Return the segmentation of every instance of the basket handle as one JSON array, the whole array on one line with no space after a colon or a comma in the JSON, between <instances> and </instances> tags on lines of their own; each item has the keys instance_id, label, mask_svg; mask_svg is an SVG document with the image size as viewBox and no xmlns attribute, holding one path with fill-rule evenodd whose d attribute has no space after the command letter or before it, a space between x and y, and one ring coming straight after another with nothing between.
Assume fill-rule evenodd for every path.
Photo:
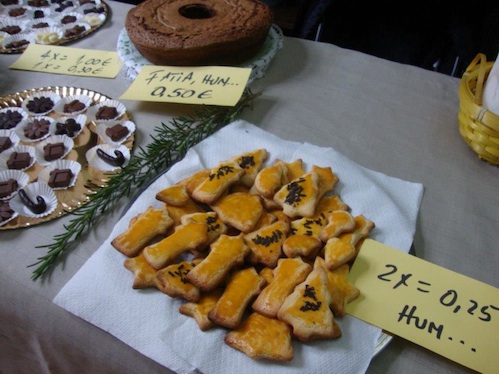
<instances>
[{"instance_id":1,"label":"basket handle","mask_svg":"<svg viewBox=\"0 0 499 374\"><path fill-rule=\"evenodd\" d=\"M487 63L486 55L482 53L478 53L466 69L465 73L468 73L473 70L478 66L479 71L478 74L476 87L475 92L475 104L481 106L482 104L483 92L485 80L486 71L486 61Z\"/></svg>"}]
</instances>

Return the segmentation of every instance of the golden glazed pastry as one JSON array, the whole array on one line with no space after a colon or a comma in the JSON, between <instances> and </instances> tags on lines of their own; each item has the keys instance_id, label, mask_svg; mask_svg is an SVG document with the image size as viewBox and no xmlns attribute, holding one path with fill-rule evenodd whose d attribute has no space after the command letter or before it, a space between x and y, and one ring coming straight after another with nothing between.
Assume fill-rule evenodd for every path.
<instances>
[{"instance_id":1,"label":"golden glazed pastry","mask_svg":"<svg viewBox=\"0 0 499 374\"><path fill-rule=\"evenodd\" d=\"M146 0L129 11L125 23L125 27L130 39L138 51L151 62L158 65L229 65L242 63L255 55L261 48L267 36L272 23L272 12L268 6L256 0Z\"/></svg>"}]
</instances>

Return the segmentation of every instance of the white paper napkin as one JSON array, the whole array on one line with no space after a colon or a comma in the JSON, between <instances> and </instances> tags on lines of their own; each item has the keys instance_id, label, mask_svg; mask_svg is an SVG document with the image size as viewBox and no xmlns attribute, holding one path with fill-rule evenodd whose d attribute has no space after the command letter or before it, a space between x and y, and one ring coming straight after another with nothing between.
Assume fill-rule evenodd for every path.
<instances>
[{"instance_id":1,"label":"white paper napkin","mask_svg":"<svg viewBox=\"0 0 499 374\"><path fill-rule=\"evenodd\" d=\"M276 158L289 161L301 158L308 169L314 164L321 166L331 166L341 181L334 189L351 208L354 215L362 214L377 224L371 235L376 240L406 252L410 250L423 191L422 185L397 179L363 168L330 148L323 148L308 144L285 141L245 121L237 121L222 129L190 150L184 160L175 165L144 192L116 225L111 235L54 299L54 303L108 332L148 357L178 373L188 373L197 370L205 373L221 374L225 373L252 374L260 372L271 373L364 373L375 351L381 330L350 316L338 319L344 335L340 339L329 341L318 341L307 344L294 341L294 358L292 362L282 363L252 360L242 353L225 345L223 341L225 330L218 328L205 332L200 331L193 319L179 314L180 300L172 299L156 290L133 290L131 286L134 275L123 267L124 256L110 245L111 240L126 229L129 220L149 206L162 206L155 199L156 192L203 168L216 166L219 162L258 148L266 148L271 155L266 164L271 164Z\"/></svg>"}]
</instances>

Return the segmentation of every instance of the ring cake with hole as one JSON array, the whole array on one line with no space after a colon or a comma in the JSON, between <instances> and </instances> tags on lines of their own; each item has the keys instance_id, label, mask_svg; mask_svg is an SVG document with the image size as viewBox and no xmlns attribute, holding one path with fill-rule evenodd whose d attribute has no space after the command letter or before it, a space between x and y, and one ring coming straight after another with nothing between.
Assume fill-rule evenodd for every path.
<instances>
[{"instance_id":1,"label":"ring cake with hole","mask_svg":"<svg viewBox=\"0 0 499 374\"><path fill-rule=\"evenodd\" d=\"M237 65L251 58L259 52L269 32L272 22L272 12L268 6L256 0L146 0L129 11L126 18L125 27L131 41L139 52L153 64L160 65L192 66L207 65Z\"/></svg>"}]
</instances>

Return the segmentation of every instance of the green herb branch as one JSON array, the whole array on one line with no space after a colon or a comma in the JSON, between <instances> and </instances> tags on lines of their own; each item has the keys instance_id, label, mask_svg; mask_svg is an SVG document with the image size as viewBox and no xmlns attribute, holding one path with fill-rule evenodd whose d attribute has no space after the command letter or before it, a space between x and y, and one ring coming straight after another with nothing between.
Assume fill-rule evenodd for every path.
<instances>
[{"instance_id":1,"label":"green herb branch","mask_svg":"<svg viewBox=\"0 0 499 374\"><path fill-rule=\"evenodd\" d=\"M253 101L259 94L246 89L237 105L233 107L211 106L205 106L193 116L182 116L172 119L169 124L162 124L154 129L152 140L145 149L139 148L136 155L131 158L129 164L121 170L119 174L112 175L105 186L101 187L93 185L94 192L88 195L89 199L87 203L71 214L75 216L68 224L64 226L65 232L55 235L51 244L38 246L36 248L48 248L47 254L37 259L30 267L37 266L32 275L32 279L36 280L45 276L57 263L61 256L74 248L83 235L89 231L103 213L116 206L119 201L146 184L159 174L164 172L183 157L189 149L224 126L237 119L243 110L252 104Z\"/></svg>"}]
</instances>

